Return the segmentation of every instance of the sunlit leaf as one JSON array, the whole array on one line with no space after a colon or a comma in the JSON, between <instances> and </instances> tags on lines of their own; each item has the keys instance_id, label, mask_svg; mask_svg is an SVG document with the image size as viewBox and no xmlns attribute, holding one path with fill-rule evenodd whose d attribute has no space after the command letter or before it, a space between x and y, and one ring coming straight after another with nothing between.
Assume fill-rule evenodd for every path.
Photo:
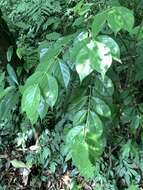
<instances>
[{"instance_id":1,"label":"sunlit leaf","mask_svg":"<svg viewBox=\"0 0 143 190\"><path fill-rule=\"evenodd\" d=\"M134 16L132 11L125 7L113 7L108 13L108 23L112 30L116 33L122 29L127 31L130 32L131 32L132 29L134 25Z\"/></svg>"},{"instance_id":2,"label":"sunlit leaf","mask_svg":"<svg viewBox=\"0 0 143 190\"><path fill-rule=\"evenodd\" d=\"M94 134L95 134L96 138L100 137L102 135L103 131L103 126L102 122L99 117L98 115L91 111L88 113L87 121L87 125L86 125L88 129L88 131Z\"/></svg>"},{"instance_id":3,"label":"sunlit leaf","mask_svg":"<svg viewBox=\"0 0 143 190\"><path fill-rule=\"evenodd\" d=\"M114 59L119 61L120 57L120 49L117 43L110 37L105 35L100 35L102 36L98 36L97 39L98 41L104 44L109 48L113 58Z\"/></svg>"},{"instance_id":4,"label":"sunlit leaf","mask_svg":"<svg viewBox=\"0 0 143 190\"><path fill-rule=\"evenodd\" d=\"M12 160L11 161L11 165L12 163L13 167L18 168L27 168L27 166L24 162L20 161L19 161L16 159Z\"/></svg>"},{"instance_id":5,"label":"sunlit leaf","mask_svg":"<svg viewBox=\"0 0 143 190\"><path fill-rule=\"evenodd\" d=\"M96 49L93 49L91 52L91 64L92 68L96 70L98 72L102 74L102 76L104 76L106 72L107 72L110 67L112 63L112 57L110 49L103 43L97 42L96 43Z\"/></svg>"}]
</instances>

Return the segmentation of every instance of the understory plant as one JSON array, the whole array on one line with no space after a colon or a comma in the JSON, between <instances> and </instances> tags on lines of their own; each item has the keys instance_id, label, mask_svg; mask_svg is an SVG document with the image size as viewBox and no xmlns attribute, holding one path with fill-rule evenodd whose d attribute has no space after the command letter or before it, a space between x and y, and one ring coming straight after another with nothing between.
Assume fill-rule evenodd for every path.
<instances>
[{"instance_id":1,"label":"understory plant","mask_svg":"<svg viewBox=\"0 0 143 190\"><path fill-rule=\"evenodd\" d=\"M142 186L143 165L142 162L142 145L143 136L142 132L143 114L142 82L143 78L142 60L143 34L143 28L142 14L143 4L139 1L114 1L110 0L106 1L67 1L63 2L59 0L55 1L51 0L47 1L36 0L34 6L32 0L27 1L23 0L20 4L19 2L10 5L8 1L1 1L2 9L11 15L5 14L13 22L14 26L8 25L14 28L18 28L19 33L17 39L17 56L25 63L14 70L10 62L12 51L8 48L7 55L7 60L6 75L3 70L0 74L0 118L1 122L0 129L0 136L2 140L2 145L1 150L4 151L4 146L14 139L14 146L21 150L25 158L20 160L13 156L10 162L14 168L26 168L29 177L31 171L36 168L44 183L48 182L48 178L43 174L49 169L51 173L55 173L60 166L64 174L70 167L71 175L73 180L69 189L76 189L85 188L85 184L77 180L79 175L92 186L93 189L137 189ZM3 140L6 132L8 136L8 141ZM6 2L7 10L4 6ZM27 186L28 181L24 182Z\"/></svg>"}]
</instances>

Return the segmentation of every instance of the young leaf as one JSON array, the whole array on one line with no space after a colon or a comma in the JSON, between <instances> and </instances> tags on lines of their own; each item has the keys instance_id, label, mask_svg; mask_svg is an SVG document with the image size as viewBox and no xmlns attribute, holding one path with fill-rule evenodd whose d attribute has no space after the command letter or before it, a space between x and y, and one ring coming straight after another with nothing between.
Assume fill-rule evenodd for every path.
<instances>
[{"instance_id":1,"label":"young leaf","mask_svg":"<svg viewBox=\"0 0 143 190\"><path fill-rule=\"evenodd\" d=\"M27 165L21 161L19 161L16 159L12 160L11 161L11 165L12 163L13 167L18 168L27 168Z\"/></svg>"},{"instance_id":2,"label":"young leaf","mask_svg":"<svg viewBox=\"0 0 143 190\"><path fill-rule=\"evenodd\" d=\"M40 101L40 90L38 86L39 85L31 85L33 86L29 86L24 92L22 98L22 111L25 112L26 112L27 116L31 121L33 123L35 123L37 121L38 117L38 109Z\"/></svg>"}]
</instances>

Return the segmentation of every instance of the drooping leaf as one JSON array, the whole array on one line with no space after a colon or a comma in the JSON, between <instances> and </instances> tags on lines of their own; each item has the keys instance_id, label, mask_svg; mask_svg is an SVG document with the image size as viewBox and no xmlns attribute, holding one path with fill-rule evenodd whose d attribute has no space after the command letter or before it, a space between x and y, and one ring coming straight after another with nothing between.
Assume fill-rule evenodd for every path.
<instances>
[{"instance_id":1,"label":"drooping leaf","mask_svg":"<svg viewBox=\"0 0 143 190\"><path fill-rule=\"evenodd\" d=\"M5 98L4 96L0 103L0 120L3 120L8 119L13 109L14 110L17 103L18 105L19 97L19 93L17 92L15 92L15 88L12 89L13 88L9 87L11 89L6 89L8 90L8 93L6 93Z\"/></svg>"},{"instance_id":2,"label":"drooping leaf","mask_svg":"<svg viewBox=\"0 0 143 190\"><path fill-rule=\"evenodd\" d=\"M42 90L42 92L49 106L53 107L55 104L57 100L58 96L58 85L56 79L52 76L46 73L44 73L40 83L40 86Z\"/></svg>"},{"instance_id":3,"label":"drooping leaf","mask_svg":"<svg viewBox=\"0 0 143 190\"><path fill-rule=\"evenodd\" d=\"M46 116L48 109L48 105L42 96L41 95L40 104L39 102L38 112L41 119L42 119Z\"/></svg>"},{"instance_id":4,"label":"drooping leaf","mask_svg":"<svg viewBox=\"0 0 143 190\"><path fill-rule=\"evenodd\" d=\"M9 75L9 76L14 83L18 84L18 82L16 74L14 70L10 64L7 64L7 71Z\"/></svg>"},{"instance_id":5,"label":"drooping leaf","mask_svg":"<svg viewBox=\"0 0 143 190\"><path fill-rule=\"evenodd\" d=\"M40 101L40 97L41 97L40 93L40 89L39 89L38 85L32 85L28 87L24 92L22 98L22 111L25 112L26 112L27 116L31 121L33 123L35 123L37 121L38 117L38 109Z\"/></svg>"},{"instance_id":6,"label":"drooping leaf","mask_svg":"<svg viewBox=\"0 0 143 190\"><path fill-rule=\"evenodd\" d=\"M39 49L40 53L39 51L40 57L40 63L37 68L37 71L41 71L42 70L43 72L43 67L45 71L47 71L52 67L52 63L55 61L65 45L67 44L74 38L75 34L72 35L70 35L63 37L62 37L55 42L54 45L50 46L50 48L47 44L47 48L42 49L40 48L39 47L40 51Z\"/></svg>"},{"instance_id":7,"label":"drooping leaf","mask_svg":"<svg viewBox=\"0 0 143 190\"><path fill-rule=\"evenodd\" d=\"M94 20L92 24L92 34L94 38L97 36L102 29L106 21L107 17L107 13L106 12L102 12L98 14L94 17Z\"/></svg>"},{"instance_id":8,"label":"drooping leaf","mask_svg":"<svg viewBox=\"0 0 143 190\"><path fill-rule=\"evenodd\" d=\"M53 72L53 75L58 79L59 83L63 84L61 85L64 86L66 88L67 88L70 80L70 72L68 67L63 61L59 60L55 65L52 72Z\"/></svg>"},{"instance_id":9,"label":"drooping leaf","mask_svg":"<svg viewBox=\"0 0 143 190\"><path fill-rule=\"evenodd\" d=\"M13 54L13 46L10 46L7 51L7 61L10 62Z\"/></svg>"}]
</instances>

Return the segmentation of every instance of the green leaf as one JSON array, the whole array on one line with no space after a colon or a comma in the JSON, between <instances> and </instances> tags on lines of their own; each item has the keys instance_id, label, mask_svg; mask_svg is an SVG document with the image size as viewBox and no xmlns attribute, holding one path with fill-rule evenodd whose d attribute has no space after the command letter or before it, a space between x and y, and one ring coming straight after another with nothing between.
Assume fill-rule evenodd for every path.
<instances>
[{"instance_id":1,"label":"green leaf","mask_svg":"<svg viewBox=\"0 0 143 190\"><path fill-rule=\"evenodd\" d=\"M99 117L98 115L91 111L88 113L87 123L86 125L87 127L89 132L93 133L95 136L94 135L94 139L96 135L96 138L102 137L101 136L103 132L103 126L102 122Z\"/></svg>"},{"instance_id":2,"label":"green leaf","mask_svg":"<svg viewBox=\"0 0 143 190\"><path fill-rule=\"evenodd\" d=\"M29 77L26 81L25 86L25 88L31 85L34 85L39 84L43 76L43 72L37 71Z\"/></svg>"},{"instance_id":3,"label":"green leaf","mask_svg":"<svg viewBox=\"0 0 143 190\"><path fill-rule=\"evenodd\" d=\"M8 87L3 90L1 90L0 95L0 100L10 92L15 90L15 87L13 86L9 86L11 87Z\"/></svg>"},{"instance_id":4,"label":"green leaf","mask_svg":"<svg viewBox=\"0 0 143 190\"><path fill-rule=\"evenodd\" d=\"M61 60L59 60L59 62L55 64L52 73L53 71L54 76L58 79L59 83L63 84L61 85L67 88L70 80L70 72L68 66Z\"/></svg>"},{"instance_id":5,"label":"green leaf","mask_svg":"<svg viewBox=\"0 0 143 190\"><path fill-rule=\"evenodd\" d=\"M88 59L89 57L87 53L86 54L86 49L83 49L79 54L77 57L77 58L76 62L80 64L77 64L76 66L76 70L79 75L81 81L93 71L93 69L91 67L90 61Z\"/></svg>"},{"instance_id":6,"label":"green leaf","mask_svg":"<svg viewBox=\"0 0 143 190\"><path fill-rule=\"evenodd\" d=\"M40 86L42 90L42 92L45 98L48 105L52 107L54 106L57 100L58 96L58 85L56 79L52 76L48 74L44 73L43 76L42 80L41 78Z\"/></svg>"},{"instance_id":7,"label":"green leaf","mask_svg":"<svg viewBox=\"0 0 143 190\"><path fill-rule=\"evenodd\" d=\"M88 99L88 97L86 96L82 96L84 97L77 98L72 101L68 108L68 111L74 114L81 110L81 108L82 110L85 105Z\"/></svg>"},{"instance_id":8,"label":"green leaf","mask_svg":"<svg viewBox=\"0 0 143 190\"><path fill-rule=\"evenodd\" d=\"M9 75L11 79L11 80L17 84L18 84L18 82L16 74L14 70L10 64L7 64L7 70Z\"/></svg>"},{"instance_id":9,"label":"green leaf","mask_svg":"<svg viewBox=\"0 0 143 190\"><path fill-rule=\"evenodd\" d=\"M73 125L76 126L84 123L86 118L87 112L86 110L80 110L82 111L78 111L75 115L73 119Z\"/></svg>"},{"instance_id":10,"label":"green leaf","mask_svg":"<svg viewBox=\"0 0 143 190\"><path fill-rule=\"evenodd\" d=\"M37 71L48 71L52 65L52 64L58 56L63 49L63 47L67 44L74 38L75 34L71 35L63 37L62 37L54 43L55 44L49 47L48 43L47 46L47 48L41 49L40 50L40 63L38 67L37 66Z\"/></svg>"},{"instance_id":11,"label":"green leaf","mask_svg":"<svg viewBox=\"0 0 143 190\"><path fill-rule=\"evenodd\" d=\"M112 30L116 33L120 31L121 29L125 30L129 32L131 32L132 29L134 25L134 16L132 11L125 7L113 7L108 13L108 19L107 17L108 23L109 25Z\"/></svg>"},{"instance_id":12,"label":"green leaf","mask_svg":"<svg viewBox=\"0 0 143 190\"><path fill-rule=\"evenodd\" d=\"M94 173L95 169L93 165L91 163L89 159L88 148L88 146L84 139L84 135L82 134L81 134L77 136L74 143L73 142L72 151L72 157L73 161L79 170L81 175L85 177L87 179L92 179L94 177Z\"/></svg>"},{"instance_id":13,"label":"green leaf","mask_svg":"<svg viewBox=\"0 0 143 190\"><path fill-rule=\"evenodd\" d=\"M135 185L131 185L125 190L139 190L139 188Z\"/></svg>"},{"instance_id":14,"label":"green leaf","mask_svg":"<svg viewBox=\"0 0 143 190\"><path fill-rule=\"evenodd\" d=\"M47 34L46 37L47 40L58 40L61 36L61 34L56 32L54 32Z\"/></svg>"},{"instance_id":15,"label":"green leaf","mask_svg":"<svg viewBox=\"0 0 143 190\"><path fill-rule=\"evenodd\" d=\"M136 132L140 125L141 117L138 115L136 115L132 117L130 127L131 127L131 131L135 134L136 134Z\"/></svg>"},{"instance_id":16,"label":"green leaf","mask_svg":"<svg viewBox=\"0 0 143 190\"><path fill-rule=\"evenodd\" d=\"M57 100L58 96L58 85L56 79L52 76L46 73L47 72L36 71L33 75L28 78L24 87L25 91L29 86L34 85L39 85L42 94L49 106L53 107Z\"/></svg>"},{"instance_id":17,"label":"green leaf","mask_svg":"<svg viewBox=\"0 0 143 190\"><path fill-rule=\"evenodd\" d=\"M92 105L95 111L100 115L106 117L111 117L111 112L110 108L104 101L99 98L95 97L92 97L92 101L91 99L92 103Z\"/></svg>"},{"instance_id":18,"label":"green leaf","mask_svg":"<svg viewBox=\"0 0 143 190\"><path fill-rule=\"evenodd\" d=\"M21 161L19 161L16 159L15 159L11 161L12 166L16 168L27 168L27 165Z\"/></svg>"},{"instance_id":19,"label":"green leaf","mask_svg":"<svg viewBox=\"0 0 143 190\"><path fill-rule=\"evenodd\" d=\"M112 82L110 78L106 76L105 76L103 80L103 78L99 76L96 80L95 83L96 81L96 85L94 87L94 91L96 95L96 92L101 95L105 97L112 96L114 91L114 87Z\"/></svg>"},{"instance_id":20,"label":"green leaf","mask_svg":"<svg viewBox=\"0 0 143 190\"><path fill-rule=\"evenodd\" d=\"M81 47L81 50L79 46L78 55L77 53L75 61L76 67L76 69L79 75L81 81L87 76L94 70L95 70L100 73L101 73L103 77L111 65L112 63L112 56L109 48L104 44L103 43L91 40L90 42L86 42L88 41L84 39L84 43L83 41L84 46Z\"/></svg>"},{"instance_id":21,"label":"green leaf","mask_svg":"<svg viewBox=\"0 0 143 190\"><path fill-rule=\"evenodd\" d=\"M10 62L13 54L13 46L10 46L7 51L7 61Z\"/></svg>"},{"instance_id":22,"label":"green leaf","mask_svg":"<svg viewBox=\"0 0 143 190\"><path fill-rule=\"evenodd\" d=\"M88 33L86 32L81 32L75 39L73 44L73 48L70 49L70 57L72 62L75 62L77 56L80 50L86 46L86 45L89 41L88 37Z\"/></svg>"},{"instance_id":23,"label":"green leaf","mask_svg":"<svg viewBox=\"0 0 143 190\"><path fill-rule=\"evenodd\" d=\"M11 89L6 89L9 91L3 98L0 103L0 120L4 120L9 118L11 114L11 113L15 108L16 104L18 104L19 98L19 93L17 92L15 92L14 88L13 90Z\"/></svg>"},{"instance_id":24,"label":"green leaf","mask_svg":"<svg viewBox=\"0 0 143 190\"><path fill-rule=\"evenodd\" d=\"M40 118L43 119L46 115L48 111L48 106L46 102L42 96L41 95L41 99L39 104L38 111Z\"/></svg>"},{"instance_id":25,"label":"green leaf","mask_svg":"<svg viewBox=\"0 0 143 190\"><path fill-rule=\"evenodd\" d=\"M40 90L38 86L39 85L31 85L33 86L29 86L24 92L22 98L22 111L25 112L26 112L27 116L31 121L33 123L35 123L37 121L38 117L38 109L40 101Z\"/></svg>"},{"instance_id":26,"label":"green leaf","mask_svg":"<svg viewBox=\"0 0 143 190\"><path fill-rule=\"evenodd\" d=\"M132 29L134 30L131 31L131 35L132 35L137 38L138 42L139 40L143 40L143 26L141 25L138 26Z\"/></svg>"},{"instance_id":27,"label":"green leaf","mask_svg":"<svg viewBox=\"0 0 143 190\"><path fill-rule=\"evenodd\" d=\"M68 133L66 137L66 143L69 145L73 144L73 143L75 140L76 136L78 136L84 128L84 126L80 125L79 126L73 127Z\"/></svg>"},{"instance_id":28,"label":"green leaf","mask_svg":"<svg viewBox=\"0 0 143 190\"><path fill-rule=\"evenodd\" d=\"M110 49L104 44L100 42L96 42L96 45L95 43L96 48L90 52L91 56L90 54L91 60L91 64L92 68L96 70L97 72L101 73L102 76L104 76L107 71L110 67L112 63L112 57Z\"/></svg>"},{"instance_id":29,"label":"green leaf","mask_svg":"<svg viewBox=\"0 0 143 190\"><path fill-rule=\"evenodd\" d=\"M102 29L104 25L106 22L107 17L107 13L106 12L102 12L98 14L94 17L94 20L92 24L92 34L94 38L97 36Z\"/></svg>"},{"instance_id":30,"label":"green leaf","mask_svg":"<svg viewBox=\"0 0 143 190\"><path fill-rule=\"evenodd\" d=\"M97 159L101 154L103 150L103 144L101 136L102 136L103 130L103 125L100 119L95 113L90 111L89 113L88 111L87 124L86 122L87 133L85 137L86 139L85 138L87 145L88 143L89 154L90 162L91 160L92 164L96 164L94 163L98 160Z\"/></svg>"},{"instance_id":31,"label":"green leaf","mask_svg":"<svg viewBox=\"0 0 143 190\"><path fill-rule=\"evenodd\" d=\"M103 139L101 138L97 138L96 134L89 132L88 132L86 136L86 141L88 145L89 154L89 158L92 164L95 165L97 160L98 158L99 160L99 158L103 152Z\"/></svg>"},{"instance_id":32,"label":"green leaf","mask_svg":"<svg viewBox=\"0 0 143 190\"><path fill-rule=\"evenodd\" d=\"M106 45L110 50L111 54L113 58L114 59L118 61L120 60L120 49L118 45L111 37L104 35L100 36L98 36L97 39L98 41Z\"/></svg>"}]
</instances>

